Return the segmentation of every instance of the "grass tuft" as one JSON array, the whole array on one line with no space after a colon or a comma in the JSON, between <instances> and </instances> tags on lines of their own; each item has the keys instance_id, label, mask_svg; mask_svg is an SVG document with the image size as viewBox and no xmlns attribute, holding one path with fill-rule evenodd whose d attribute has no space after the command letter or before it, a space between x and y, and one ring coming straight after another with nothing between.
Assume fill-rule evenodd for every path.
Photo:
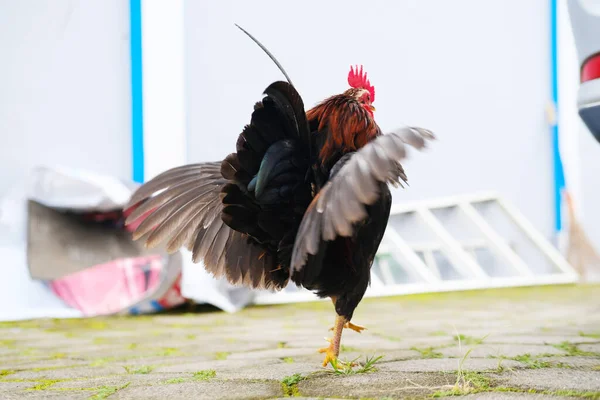
<instances>
[{"instance_id":1,"label":"grass tuft","mask_svg":"<svg viewBox=\"0 0 600 400\"><path fill-rule=\"evenodd\" d=\"M459 369L456 382L450 389L437 391L431 396L435 398L453 396L459 396L486 391L490 391L491 387L491 379L480 372L476 372L466 371Z\"/></svg>"},{"instance_id":2,"label":"grass tuft","mask_svg":"<svg viewBox=\"0 0 600 400\"><path fill-rule=\"evenodd\" d=\"M383 356L374 356L370 357L366 357L365 362L361 364L357 363L358 357L350 362L343 362L338 360L329 362L333 369L331 372L337 375L350 375L366 373L374 372L377 370L375 364L381 360Z\"/></svg>"},{"instance_id":3,"label":"grass tuft","mask_svg":"<svg viewBox=\"0 0 600 400\"><path fill-rule=\"evenodd\" d=\"M184 378L178 377L180 378L173 378L168 380L163 383L167 384L173 384L182 383L186 381L186 379Z\"/></svg>"},{"instance_id":4,"label":"grass tuft","mask_svg":"<svg viewBox=\"0 0 600 400\"><path fill-rule=\"evenodd\" d=\"M163 348L160 353L160 355L165 356L167 356L176 355L180 353L180 350L176 348L168 347L167 348Z\"/></svg>"},{"instance_id":5,"label":"grass tuft","mask_svg":"<svg viewBox=\"0 0 600 400\"><path fill-rule=\"evenodd\" d=\"M443 358L443 354L439 352L435 351L437 349L435 347L419 348L414 346L409 349L419 352L422 358L430 359L433 358Z\"/></svg>"},{"instance_id":6,"label":"grass tuft","mask_svg":"<svg viewBox=\"0 0 600 400\"><path fill-rule=\"evenodd\" d=\"M211 369L212 370L204 370L198 371L193 374L193 379L197 381L204 381L209 380L215 377L216 377L216 371Z\"/></svg>"},{"instance_id":7,"label":"grass tuft","mask_svg":"<svg viewBox=\"0 0 600 400\"><path fill-rule=\"evenodd\" d=\"M585 333L580 331L579 334L581 337L585 337L597 339L600 339L600 332L589 333Z\"/></svg>"},{"instance_id":8,"label":"grass tuft","mask_svg":"<svg viewBox=\"0 0 600 400\"><path fill-rule=\"evenodd\" d=\"M4 340L0 340L0 347L15 348L16 341L15 340L11 340L3 339Z\"/></svg>"},{"instance_id":9,"label":"grass tuft","mask_svg":"<svg viewBox=\"0 0 600 400\"><path fill-rule=\"evenodd\" d=\"M454 340L460 343L468 345L478 345L482 343L487 337L487 335L482 338L476 338L471 336L460 334L458 334L454 336Z\"/></svg>"},{"instance_id":10,"label":"grass tuft","mask_svg":"<svg viewBox=\"0 0 600 400\"><path fill-rule=\"evenodd\" d=\"M583 351L578 348L577 344L572 343L567 341L563 341L562 343L552 345L556 348L566 352L568 356L596 356L599 354L598 353Z\"/></svg>"},{"instance_id":11,"label":"grass tuft","mask_svg":"<svg viewBox=\"0 0 600 400\"><path fill-rule=\"evenodd\" d=\"M482 373L469 371L464 370L463 365L475 347L482 343L488 335L487 335L480 339L476 339L468 336L459 334L457 333L454 337L458 344L460 349L462 349L462 343L468 343L473 344L476 346L467 350L461 359L458 366L457 377L454 385L448 389L438 391L433 394L433 397L440 397L465 395L471 393L475 393L488 390L491 386L491 379ZM504 369L499 361L498 370Z\"/></svg>"},{"instance_id":12,"label":"grass tuft","mask_svg":"<svg viewBox=\"0 0 600 400\"><path fill-rule=\"evenodd\" d=\"M32 391L38 391L45 390L49 388L55 384L62 381L63 380L56 380L45 379L37 381L40 382L36 385L32 387L27 389L27 390Z\"/></svg>"},{"instance_id":13,"label":"grass tuft","mask_svg":"<svg viewBox=\"0 0 600 400\"><path fill-rule=\"evenodd\" d=\"M166 380L164 383L167 384L173 384L182 383L186 381L186 378L178 377L179 378L174 378Z\"/></svg>"},{"instance_id":14,"label":"grass tuft","mask_svg":"<svg viewBox=\"0 0 600 400\"><path fill-rule=\"evenodd\" d=\"M138 368L134 369L133 367L124 366L124 369L130 374L147 374L151 373L154 369L156 367L150 366L142 366Z\"/></svg>"},{"instance_id":15,"label":"grass tuft","mask_svg":"<svg viewBox=\"0 0 600 400\"><path fill-rule=\"evenodd\" d=\"M298 373L288 376L283 378L281 382L282 390L285 397L292 397L299 396L298 386L297 388L298 383L305 379L305 377Z\"/></svg>"},{"instance_id":16,"label":"grass tuft","mask_svg":"<svg viewBox=\"0 0 600 400\"><path fill-rule=\"evenodd\" d=\"M552 367L552 363L546 361L542 361L537 358L532 356L528 353L523 354L514 357L510 357L509 359L520 362L526 364L528 368L536 369Z\"/></svg>"},{"instance_id":17,"label":"grass tuft","mask_svg":"<svg viewBox=\"0 0 600 400\"><path fill-rule=\"evenodd\" d=\"M118 391L125 388L131 383L129 382L121 386L104 386L99 388L97 393L89 398L89 400L101 400L105 399L114 394Z\"/></svg>"}]
</instances>

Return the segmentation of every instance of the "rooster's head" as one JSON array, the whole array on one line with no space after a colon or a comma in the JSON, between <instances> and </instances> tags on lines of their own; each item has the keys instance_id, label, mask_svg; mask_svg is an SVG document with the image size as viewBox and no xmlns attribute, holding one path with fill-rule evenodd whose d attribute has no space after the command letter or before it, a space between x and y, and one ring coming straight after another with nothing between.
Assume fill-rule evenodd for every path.
<instances>
[{"instance_id":1,"label":"rooster's head","mask_svg":"<svg viewBox=\"0 0 600 400\"><path fill-rule=\"evenodd\" d=\"M357 67L351 67L348 77L348 84L352 87L343 94L355 98L372 116L375 109L373 103L375 99L375 88L372 86L367 78L366 72L363 72L363 66Z\"/></svg>"}]
</instances>

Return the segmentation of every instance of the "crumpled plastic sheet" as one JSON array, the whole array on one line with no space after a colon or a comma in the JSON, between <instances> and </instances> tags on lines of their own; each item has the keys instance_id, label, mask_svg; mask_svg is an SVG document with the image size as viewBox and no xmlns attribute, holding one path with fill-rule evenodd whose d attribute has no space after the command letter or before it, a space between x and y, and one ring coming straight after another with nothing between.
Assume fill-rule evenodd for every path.
<instances>
[{"instance_id":1,"label":"crumpled plastic sheet","mask_svg":"<svg viewBox=\"0 0 600 400\"><path fill-rule=\"evenodd\" d=\"M59 318L84 316L81 311L68 305L55 295L46 283L32 279L27 266L27 200L31 199L45 206L57 209L87 211L108 211L124 206L137 185L108 176L85 171L52 166L34 168L26 180L17 185L0 199L0 320L13 320L37 318ZM228 312L235 312L252 302L253 294L249 289L231 285L223 279L218 280L204 270L202 264L193 264L189 252L182 250L181 258L182 264L181 295L198 303L208 303Z\"/></svg>"}]
</instances>

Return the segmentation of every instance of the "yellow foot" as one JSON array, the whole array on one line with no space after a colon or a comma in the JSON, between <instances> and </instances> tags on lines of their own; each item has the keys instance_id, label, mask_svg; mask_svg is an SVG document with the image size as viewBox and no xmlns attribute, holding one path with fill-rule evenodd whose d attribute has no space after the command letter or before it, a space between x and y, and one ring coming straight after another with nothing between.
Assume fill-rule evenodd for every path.
<instances>
[{"instance_id":1,"label":"yellow foot","mask_svg":"<svg viewBox=\"0 0 600 400\"><path fill-rule=\"evenodd\" d=\"M333 349L331 345L330 347L318 349L319 353L326 353L325 359L324 360L322 364L323 367L325 367L331 362L335 363L337 360L337 358Z\"/></svg>"},{"instance_id":2,"label":"yellow foot","mask_svg":"<svg viewBox=\"0 0 600 400\"><path fill-rule=\"evenodd\" d=\"M335 350L331 339L326 338L324 339L331 343L328 347L324 348L321 348L317 351L320 353L326 353L326 356L323 362L322 366L325 367L331 362L335 362L337 361L337 357L335 354Z\"/></svg>"},{"instance_id":3,"label":"yellow foot","mask_svg":"<svg viewBox=\"0 0 600 400\"><path fill-rule=\"evenodd\" d=\"M348 322L344 324L344 328L353 330L359 333L363 332L361 331L368 329L364 327L359 325L356 325L350 322ZM332 331L335 329L332 327L328 330Z\"/></svg>"}]
</instances>

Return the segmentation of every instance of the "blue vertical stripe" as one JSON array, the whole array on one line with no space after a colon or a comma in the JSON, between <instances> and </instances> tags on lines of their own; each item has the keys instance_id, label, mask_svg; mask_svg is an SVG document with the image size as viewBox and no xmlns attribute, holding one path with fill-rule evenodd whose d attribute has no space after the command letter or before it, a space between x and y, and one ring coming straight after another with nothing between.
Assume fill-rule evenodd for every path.
<instances>
[{"instance_id":1,"label":"blue vertical stripe","mask_svg":"<svg viewBox=\"0 0 600 400\"><path fill-rule=\"evenodd\" d=\"M550 51L551 55L551 89L552 101L554 106L556 119L551 129L552 140L554 185L555 221L555 228L558 234L562 229L561 194L565 187L565 180L563 166L560 153L559 146L558 94L558 42L557 21L558 7L557 0L550 0L550 14L551 36L550 41L551 47Z\"/></svg>"},{"instance_id":2,"label":"blue vertical stripe","mask_svg":"<svg viewBox=\"0 0 600 400\"><path fill-rule=\"evenodd\" d=\"M144 181L144 136L143 113L142 52L142 31L141 0L130 0L130 38L131 72L132 122L132 163L133 181L141 183Z\"/></svg>"}]
</instances>

